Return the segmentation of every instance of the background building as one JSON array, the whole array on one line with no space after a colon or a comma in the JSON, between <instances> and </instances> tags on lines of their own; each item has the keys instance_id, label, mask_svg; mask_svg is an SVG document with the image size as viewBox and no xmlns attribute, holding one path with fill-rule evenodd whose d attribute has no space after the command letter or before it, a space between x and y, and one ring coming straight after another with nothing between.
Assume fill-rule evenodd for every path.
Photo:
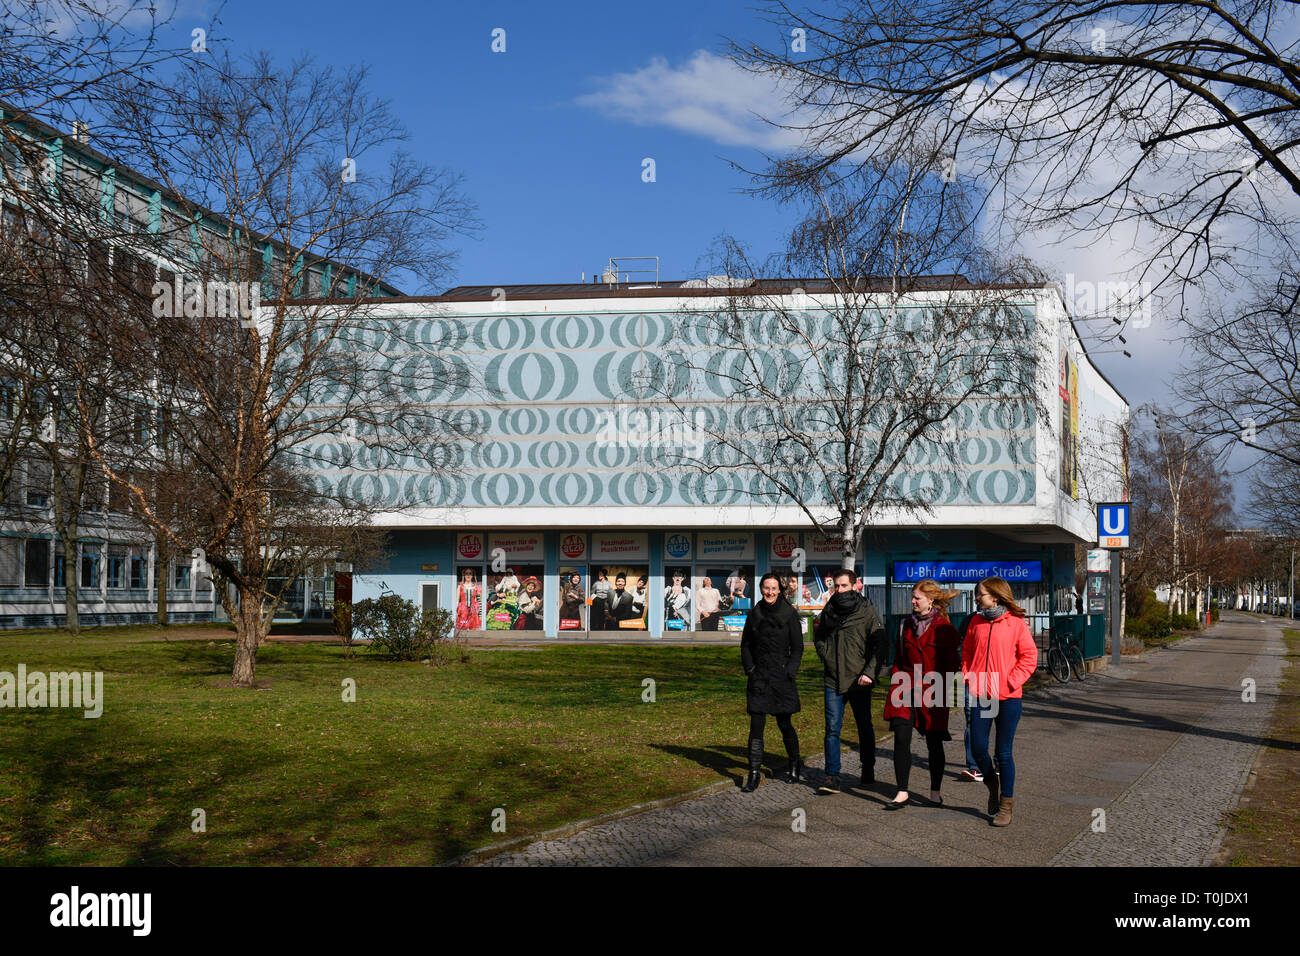
<instances>
[{"instance_id":1,"label":"background building","mask_svg":"<svg viewBox=\"0 0 1300 956\"><path fill-rule=\"evenodd\" d=\"M760 576L770 570L797 575L792 592L805 606L819 605L824 577L840 564L838 544L818 540L800 509L767 501L743 473L708 475L679 467L652 437L689 425L693 407L665 426L656 420L655 376L672 375L669 352L684 341L707 361L708 343L691 337L691 317L713 310L728 290L677 282L641 286L595 284L456 288L437 298L387 300L382 313L419 341L443 343L482 377L482 393L430 394L428 400L452 403L478 433L446 473L409 473L396 468L321 469L319 481L356 481L400 509L387 516L392 555L385 569L360 570L352 584L355 601L387 591L454 611L467 629L536 629L548 636L619 626L658 636L679 629L738 627ZM1015 290L1014 301L1040 334L1037 404L981 400L962 407L954 433L956 458L951 467L916 455L906 475L937 490L932 514L923 521L905 512L883 514L858 561L870 596L893 613L905 611L912 581L930 575L969 588L989 573L1008 578L1036 615L1073 612L1074 545L1095 540L1095 502L1125 498L1121 440L1129 406L1086 355L1059 288L1049 285ZM720 617L699 622L700 586L705 576L724 599ZM795 308L818 308L803 289L772 290ZM726 398L709 401L708 374L700 382L699 414L716 414ZM630 596L605 597L620 572ZM796 547L803 549L807 567L791 572ZM393 355L394 375L405 358Z\"/></svg>"}]
</instances>

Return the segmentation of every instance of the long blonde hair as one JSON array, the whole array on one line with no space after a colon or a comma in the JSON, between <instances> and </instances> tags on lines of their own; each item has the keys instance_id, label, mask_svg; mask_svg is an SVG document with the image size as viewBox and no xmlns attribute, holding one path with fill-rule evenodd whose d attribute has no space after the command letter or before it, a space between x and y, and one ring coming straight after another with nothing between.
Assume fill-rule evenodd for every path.
<instances>
[{"instance_id":1,"label":"long blonde hair","mask_svg":"<svg viewBox=\"0 0 1300 956\"><path fill-rule=\"evenodd\" d=\"M1024 618L1027 612L1015 602L1009 583L999 577L990 577L981 581L980 585L1013 615Z\"/></svg>"},{"instance_id":2,"label":"long blonde hair","mask_svg":"<svg viewBox=\"0 0 1300 956\"><path fill-rule=\"evenodd\" d=\"M939 612L946 615L949 602L961 592L955 591L945 591L934 579L923 579L914 586L914 590L919 590L931 601Z\"/></svg>"}]
</instances>

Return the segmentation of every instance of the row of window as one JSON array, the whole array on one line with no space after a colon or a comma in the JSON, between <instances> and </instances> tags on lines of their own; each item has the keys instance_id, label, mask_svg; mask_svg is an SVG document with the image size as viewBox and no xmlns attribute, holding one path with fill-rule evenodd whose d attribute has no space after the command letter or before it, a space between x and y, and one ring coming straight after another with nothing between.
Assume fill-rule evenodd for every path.
<instances>
[{"instance_id":1,"label":"row of window","mask_svg":"<svg viewBox=\"0 0 1300 956\"><path fill-rule=\"evenodd\" d=\"M64 552L60 543L54 552L51 565L51 539L0 537L0 587L49 588L52 576L54 588L66 587ZM102 585L109 589L142 589L150 587L149 572L150 562L147 550L129 546L109 545L106 554L98 543L87 543L79 549L79 586L84 589L99 589ZM169 566L169 584L175 590L190 590L192 583L192 569L191 564L171 562ZM206 578L199 583L206 586Z\"/></svg>"}]
</instances>

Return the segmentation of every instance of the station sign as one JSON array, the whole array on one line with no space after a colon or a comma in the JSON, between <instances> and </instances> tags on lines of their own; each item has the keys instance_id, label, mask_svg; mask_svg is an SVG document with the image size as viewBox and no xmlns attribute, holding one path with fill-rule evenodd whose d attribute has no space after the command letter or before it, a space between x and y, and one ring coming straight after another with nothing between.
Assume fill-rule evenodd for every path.
<instances>
[{"instance_id":1,"label":"station sign","mask_svg":"<svg viewBox=\"0 0 1300 956\"><path fill-rule=\"evenodd\" d=\"M1129 547L1130 529L1130 510L1131 506L1129 502L1099 503L1097 513L1098 535L1098 547L1109 549L1124 549Z\"/></svg>"},{"instance_id":2,"label":"station sign","mask_svg":"<svg viewBox=\"0 0 1300 956\"><path fill-rule=\"evenodd\" d=\"M913 582L929 579L941 582L963 582L976 583L988 577L999 577L1009 582L1038 582L1042 580L1042 562L1035 560L987 560L983 561L944 561L894 562L894 580L898 582Z\"/></svg>"}]
</instances>

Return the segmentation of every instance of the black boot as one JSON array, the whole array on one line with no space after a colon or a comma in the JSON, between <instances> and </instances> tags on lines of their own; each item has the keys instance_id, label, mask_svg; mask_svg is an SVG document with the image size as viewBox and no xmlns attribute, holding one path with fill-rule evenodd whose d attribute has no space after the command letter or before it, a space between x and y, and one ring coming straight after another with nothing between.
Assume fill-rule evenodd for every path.
<instances>
[{"instance_id":1,"label":"black boot","mask_svg":"<svg viewBox=\"0 0 1300 956\"><path fill-rule=\"evenodd\" d=\"M764 750L764 742L762 737L749 737L749 772L745 783L741 788L743 792L752 792L758 788L761 777L761 767Z\"/></svg>"},{"instance_id":2,"label":"black boot","mask_svg":"<svg viewBox=\"0 0 1300 956\"><path fill-rule=\"evenodd\" d=\"M783 733L783 740L789 760L789 764L785 777L789 783L803 783L803 770L799 750L799 743L797 734L792 727L788 734Z\"/></svg>"}]
</instances>

